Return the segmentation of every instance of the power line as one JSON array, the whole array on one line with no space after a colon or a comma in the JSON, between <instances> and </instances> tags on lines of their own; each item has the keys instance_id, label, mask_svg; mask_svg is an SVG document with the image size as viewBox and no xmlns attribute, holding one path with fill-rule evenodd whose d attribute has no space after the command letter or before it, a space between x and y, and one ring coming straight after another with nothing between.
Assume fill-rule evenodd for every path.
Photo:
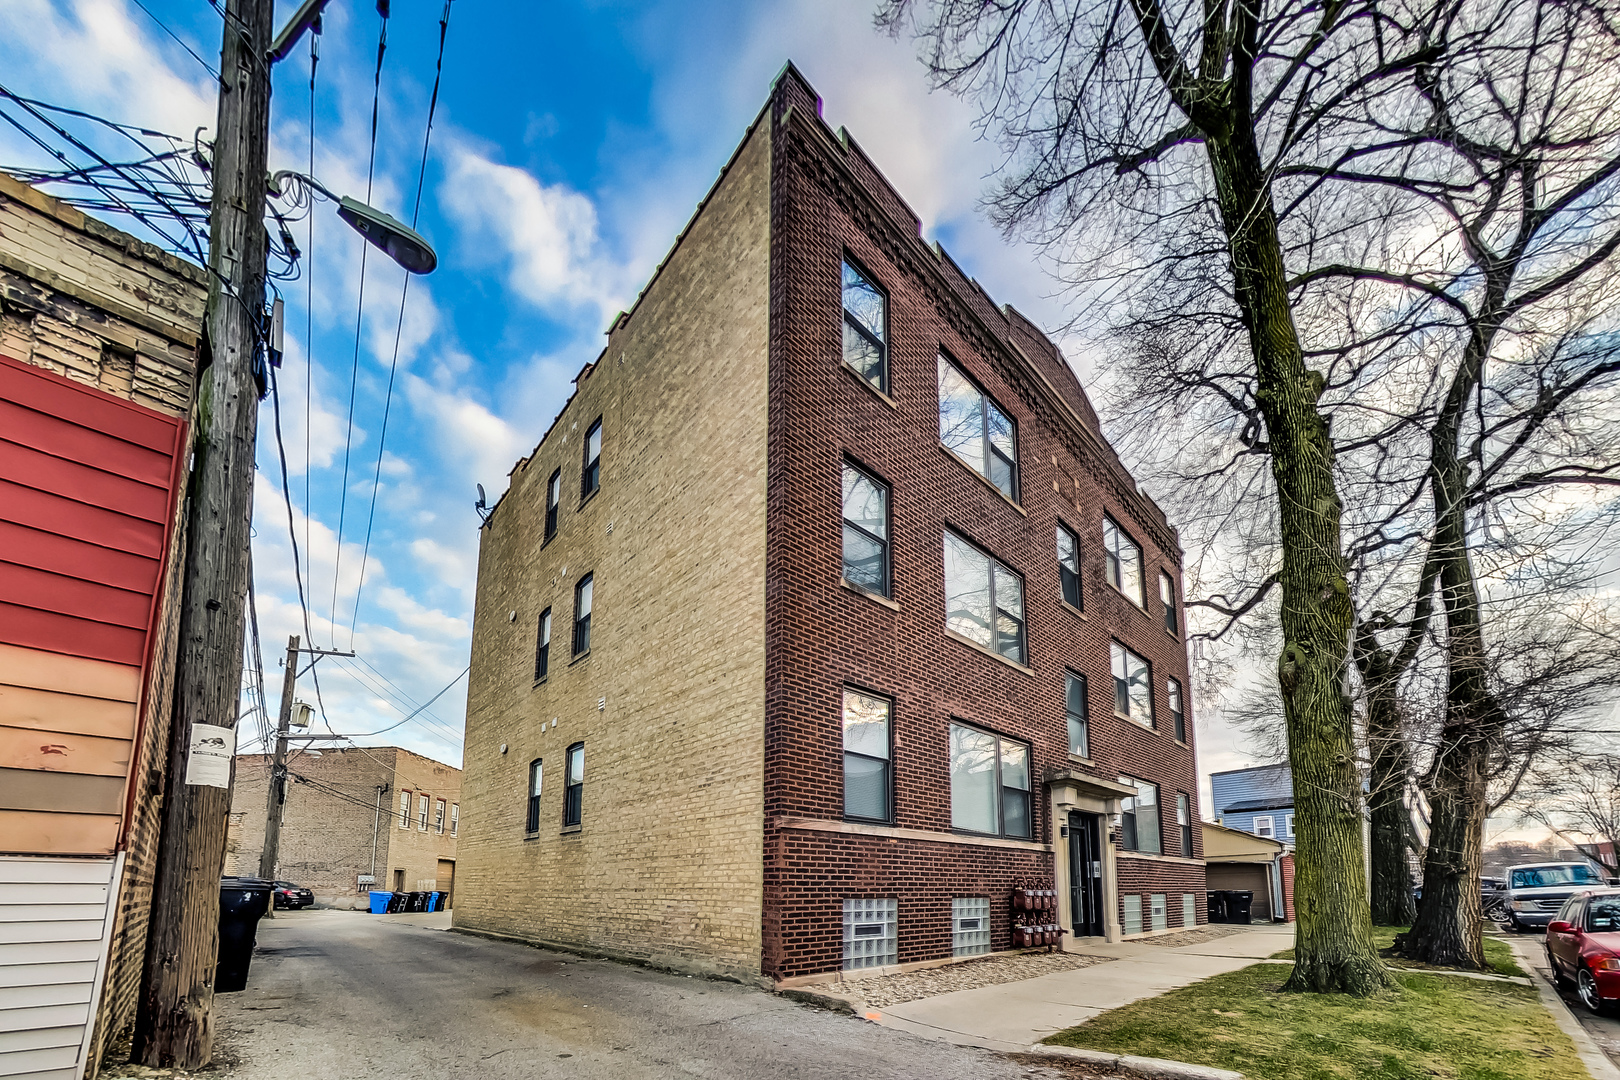
<instances>
[{"instance_id":1,"label":"power line","mask_svg":"<svg viewBox=\"0 0 1620 1080\"><path fill-rule=\"evenodd\" d=\"M415 718L417 714L423 711L445 693L470 672L470 665L465 668L423 705L413 712L407 715L401 720L389 726L373 732L359 733L359 737L372 737L392 730Z\"/></svg>"},{"instance_id":2,"label":"power line","mask_svg":"<svg viewBox=\"0 0 1620 1080\"><path fill-rule=\"evenodd\" d=\"M306 272L306 315L305 362L306 384L304 433L305 437L304 482L306 511L312 506L311 493L311 435L314 352L313 331L313 282L315 213L309 213L307 221L307 234L308 268ZM310 34L309 118L307 175L314 176L315 127L316 119L316 79L319 56L319 34ZM307 574L313 582L310 513L305 514L305 556Z\"/></svg>"},{"instance_id":3,"label":"power line","mask_svg":"<svg viewBox=\"0 0 1620 1080\"><path fill-rule=\"evenodd\" d=\"M187 43L181 38L140 0L132 0L135 4L202 66L217 82L221 79L219 72L214 68Z\"/></svg>"},{"instance_id":4,"label":"power line","mask_svg":"<svg viewBox=\"0 0 1620 1080\"><path fill-rule=\"evenodd\" d=\"M376 693L401 714L416 717L418 722L429 728L430 733L455 745L460 745L463 740L462 734L455 731L447 724L428 713L424 716L417 715L426 711L426 706L418 706L395 686L394 693L378 685L376 681L365 673L346 665L340 664L339 668L364 686ZM391 696L395 701L388 701Z\"/></svg>"},{"instance_id":5,"label":"power line","mask_svg":"<svg viewBox=\"0 0 1620 1080\"><path fill-rule=\"evenodd\" d=\"M408 272L404 276L382 421L373 483L362 555L362 563L351 622L350 647L352 651L368 560L383 458L402 334L403 320L411 276ZM411 221L412 230L416 229L424 185L432 128L441 86L443 61L452 1L446 0L441 18L438 54L424 137L418 180Z\"/></svg>"}]
</instances>

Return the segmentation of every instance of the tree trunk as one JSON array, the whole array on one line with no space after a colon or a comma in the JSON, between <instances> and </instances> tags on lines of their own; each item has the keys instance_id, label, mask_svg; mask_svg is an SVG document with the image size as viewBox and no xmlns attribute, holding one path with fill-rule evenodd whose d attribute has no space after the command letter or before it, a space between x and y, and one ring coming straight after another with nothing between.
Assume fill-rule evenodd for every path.
<instances>
[{"instance_id":1,"label":"tree trunk","mask_svg":"<svg viewBox=\"0 0 1620 1080\"><path fill-rule=\"evenodd\" d=\"M1409 859L1410 819L1403 797L1409 774L1409 758L1397 689L1398 672L1387 650L1358 643L1358 661L1367 694L1367 734L1370 762L1370 829L1371 919L1377 925L1409 927L1416 918ZM1372 637L1370 629L1360 636L1363 642Z\"/></svg>"},{"instance_id":2,"label":"tree trunk","mask_svg":"<svg viewBox=\"0 0 1620 1080\"><path fill-rule=\"evenodd\" d=\"M1344 686L1353 617L1340 538L1341 503L1335 488L1332 445L1326 420L1317 409L1324 377L1306 366L1292 315L1274 207L1242 93L1229 107L1230 125L1205 139L1229 246L1236 298L1247 325L1257 376L1257 397L1265 417L1278 498L1282 556L1280 575L1283 646L1277 671L1287 727L1296 812L1296 959L1288 990L1369 995L1393 982L1374 945L1366 889L1362 834L1362 797L1351 708Z\"/></svg>"}]
</instances>

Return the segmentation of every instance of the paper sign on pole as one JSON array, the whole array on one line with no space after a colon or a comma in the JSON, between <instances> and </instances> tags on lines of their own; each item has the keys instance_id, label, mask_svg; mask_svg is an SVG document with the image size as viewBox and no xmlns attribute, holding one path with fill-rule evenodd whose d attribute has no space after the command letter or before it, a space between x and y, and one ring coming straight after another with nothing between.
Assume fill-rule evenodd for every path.
<instances>
[{"instance_id":1,"label":"paper sign on pole","mask_svg":"<svg viewBox=\"0 0 1620 1080\"><path fill-rule=\"evenodd\" d=\"M186 785L230 788L231 768L235 747L235 729L200 723L193 723L191 730L190 743L185 780Z\"/></svg>"}]
</instances>

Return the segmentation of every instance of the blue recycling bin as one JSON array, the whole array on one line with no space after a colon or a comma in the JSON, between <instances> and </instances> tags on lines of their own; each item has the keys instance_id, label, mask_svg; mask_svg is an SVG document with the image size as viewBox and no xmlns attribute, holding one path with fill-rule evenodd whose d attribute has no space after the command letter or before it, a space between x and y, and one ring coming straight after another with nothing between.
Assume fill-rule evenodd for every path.
<instances>
[{"instance_id":1,"label":"blue recycling bin","mask_svg":"<svg viewBox=\"0 0 1620 1080\"><path fill-rule=\"evenodd\" d=\"M387 912L392 893L387 891L378 891L374 890L369 892L369 913L382 914Z\"/></svg>"}]
</instances>

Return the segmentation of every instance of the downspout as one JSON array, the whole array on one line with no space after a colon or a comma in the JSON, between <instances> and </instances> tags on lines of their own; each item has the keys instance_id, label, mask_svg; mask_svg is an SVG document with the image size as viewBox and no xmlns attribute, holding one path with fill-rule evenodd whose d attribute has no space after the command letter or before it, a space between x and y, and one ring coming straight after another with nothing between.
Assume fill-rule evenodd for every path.
<instances>
[{"instance_id":1,"label":"downspout","mask_svg":"<svg viewBox=\"0 0 1620 1080\"><path fill-rule=\"evenodd\" d=\"M376 804L370 866L370 875L372 879L372 885L375 889L376 883L375 876L377 849L380 827L380 814L382 795L389 789L387 784L377 786Z\"/></svg>"}]
</instances>

